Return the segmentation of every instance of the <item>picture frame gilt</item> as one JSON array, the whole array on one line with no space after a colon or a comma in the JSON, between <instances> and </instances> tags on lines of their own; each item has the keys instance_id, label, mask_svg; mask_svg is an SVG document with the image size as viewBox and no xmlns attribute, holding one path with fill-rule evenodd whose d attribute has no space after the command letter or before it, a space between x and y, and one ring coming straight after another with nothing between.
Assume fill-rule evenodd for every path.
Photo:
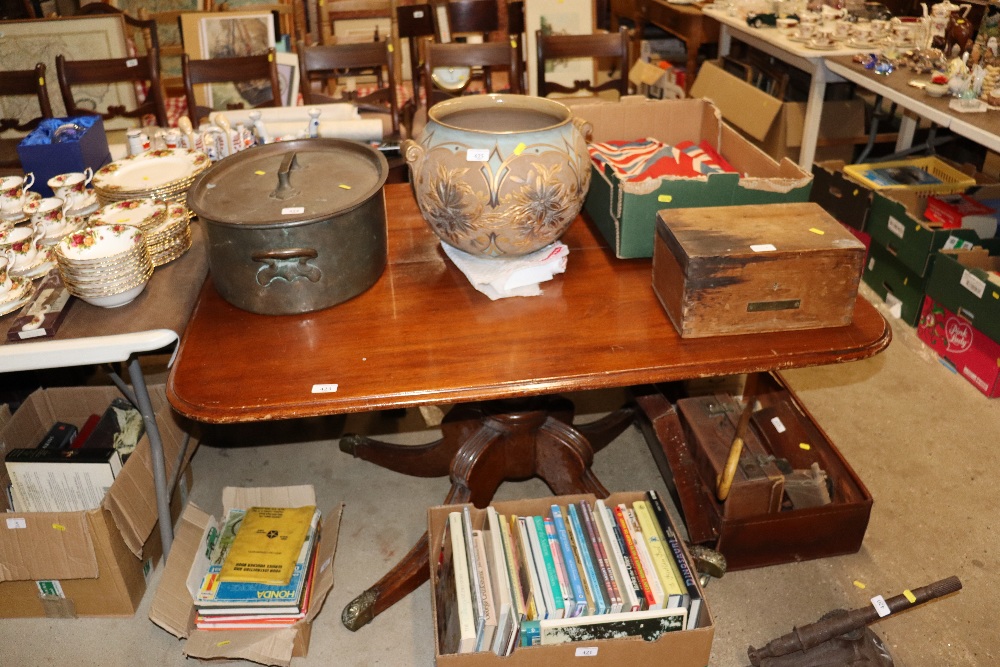
<instances>
[{"instance_id":1,"label":"picture frame gilt","mask_svg":"<svg viewBox=\"0 0 1000 667\"><path fill-rule=\"evenodd\" d=\"M526 47L528 70L528 93L536 96L538 83L536 51L537 43L535 30L542 30L544 34L593 34L595 27L595 12L592 0L525 0L524 10L525 18ZM552 62L552 70L546 72L546 80L570 86L577 80L595 80L595 61L590 58L575 58Z\"/></svg>"}]
</instances>

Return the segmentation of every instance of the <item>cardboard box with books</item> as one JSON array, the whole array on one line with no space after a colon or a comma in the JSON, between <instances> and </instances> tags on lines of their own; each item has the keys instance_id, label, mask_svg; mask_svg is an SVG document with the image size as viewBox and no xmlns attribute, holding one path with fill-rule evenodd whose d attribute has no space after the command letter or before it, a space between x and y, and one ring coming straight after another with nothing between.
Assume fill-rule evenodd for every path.
<instances>
[{"instance_id":1,"label":"cardboard box with books","mask_svg":"<svg viewBox=\"0 0 1000 667\"><path fill-rule=\"evenodd\" d=\"M326 512L316 507L315 490L310 484L301 486L246 488L226 487L222 493L223 514L216 519L192 504L187 507L178 522L174 545L148 614L152 621L173 635L185 639L183 655L205 660L242 659L268 665L289 665L293 657L307 656L312 624L334 584L333 566L343 505Z\"/></svg>"},{"instance_id":2,"label":"cardboard box with books","mask_svg":"<svg viewBox=\"0 0 1000 667\"><path fill-rule=\"evenodd\" d=\"M496 503L482 510L466 505L432 507L428 511L432 608L434 617L436 665L443 666L490 665L561 665L583 655L596 667L666 660L678 667L702 667L708 663L714 631L712 618L687 552L657 493L623 492L601 499L588 494Z\"/></svg>"},{"instance_id":3,"label":"cardboard box with books","mask_svg":"<svg viewBox=\"0 0 1000 667\"><path fill-rule=\"evenodd\" d=\"M4 494L5 530L0 532L0 617L132 616L146 591L146 579L161 551L149 440L144 434L106 490L99 484L99 493L85 503L87 509L52 511L11 511L12 496ZM103 415L121 394L115 387L69 387L38 390L30 395L0 430L0 447L4 456L15 450L32 450L46 439L58 422L81 430L93 415ZM185 470L198 442L189 438L182 420L169 408L162 385L148 387L163 444L167 480L177 480L171 506L175 517L185 501L191 482L190 470L179 476L177 470ZM0 468L0 480L5 490L11 481L5 465ZM73 467L78 463L58 463Z\"/></svg>"},{"instance_id":4,"label":"cardboard box with books","mask_svg":"<svg viewBox=\"0 0 1000 667\"><path fill-rule=\"evenodd\" d=\"M653 257L656 214L661 209L750 204L763 204L807 201L813 177L788 160L777 162L755 147L722 121L720 111L706 100L654 100L632 96L620 101L573 105L573 114L592 125L592 143L621 142L663 143L650 166L656 170L625 177L606 163L601 169L591 161L592 178L585 204L586 211L619 258ZM656 157L675 154L678 167L694 164L694 171L671 168Z\"/></svg>"}]
</instances>

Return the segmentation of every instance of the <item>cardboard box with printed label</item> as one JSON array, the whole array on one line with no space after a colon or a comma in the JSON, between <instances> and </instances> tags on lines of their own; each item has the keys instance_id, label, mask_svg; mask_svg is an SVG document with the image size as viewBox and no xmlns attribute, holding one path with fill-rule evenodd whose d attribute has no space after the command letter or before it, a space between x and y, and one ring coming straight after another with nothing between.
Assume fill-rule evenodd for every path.
<instances>
[{"instance_id":1,"label":"cardboard box with printed label","mask_svg":"<svg viewBox=\"0 0 1000 667\"><path fill-rule=\"evenodd\" d=\"M798 161L806 110L806 102L786 102L725 71L718 62L708 61L703 63L690 90L691 97L709 99L721 110L723 118L737 128L754 143L775 159L787 158ZM819 144L816 151L816 160L836 160L852 161L854 149L854 139L865 135L865 107L862 99L826 101L823 106L819 130Z\"/></svg>"},{"instance_id":2,"label":"cardboard box with printed label","mask_svg":"<svg viewBox=\"0 0 1000 667\"><path fill-rule=\"evenodd\" d=\"M927 344L959 374L988 397L1000 397L1000 343L978 330L965 318L957 315L928 296L925 300L917 331L918 337Z\"/></svg>"},{"instance_id":3,"label":"cardboard box with printed label","mask_svg":"<svg viewBox=\"0 0 1000 667\"><path fill-rule=\"evenodd\" d=\"M655 101L640 97L626 97L620 102L573 105L574 115L590 123L593 128L592 142L653 138L672 145L685 141L706 142L739 172L691 176L663 177L634 182L623 180L608 167L603 170L592 164L592 180L585 204L586 211L619 258L653 257L656 213L661 209L754 204L763 204L807 201L813 177L788 160L776 162L750 143L722 121L719 111L708 101L691 99Z\"/></svg>"},{"instance_id":4,"label":"cardboard box with printed label","mask_svg":"<svg viewBox=\"0 0 1000 667\"><path fill-rule=\"evenodd\" d=\"M915 326L919 318L928 279L918 276L877 243L871 243L862 279L886 303L892 315L902 320L911 326Z\"/></svg>"},{"instance_id":5,"label":"cardboard box with printed label","mask_svg":"<svg viewBox=\"0 0 1000 667\"><path fill-rule=\"evenodd\" d=\"M149 619L175 636L186 640L182 650L185 656L206 660L241 659L268 665L289 666L293 657L307 656L312 624L334 584L333 565L343 508L341 504L329 511L322 507L322 519L311 601L305 618L288 627L277 629L254 629L225 633L225 641L220 642L220 631L196 629L196 609L191 590L201 584L206 564L200 557L209 531L218 527L218 520L192 504L186 507L177 524L174 543L150 608ZM301 507L316 504L315 489L310 485L247 488L227 487L222 491L223 517L233 508L266 507Z\"/></svg>"},{"instance_id":6,"label":"cardboard box with printed label","mask_svg":"<svg viewBox=\"0 0 1000 667\"><path fill-rule=\"evenodd\" d=\"M1000 253L995 249L992 253L983 247L960 251L940 251L926 286L927 294L942 306L966 319L981 332L996 341L1000 341Z\"/></svg>"},{"instance_id":7,"label":"cardboard box with printed label","mask_svg":"<svg viewBox=\"0 0 1000 667\"><path fill-rule=\"evenodd\" d=\"M7 512L0 530L0 617L22 617L129 616L135 613L146 589L146 577L161 552L153 477L149 440L144 436L116 478L98 510L70 512ZM114 387L49 388L32 393L0 431L0 455L14 448L34 448L56 421L66 422L80 428L92 414L102 414L114 398L122 396ZM184 422L169 408L162 385L148 387L163 443L167 480L178 478L179 493L173 493L172 511L178 515L191 482L190 472L178 477L176 469L185 469L198 443L187 438ZM8 482L6 469L0 466L0 481L5 489ZM5 493L3 508L9 509Z\"/></svg>"},{"instance_id":8,"label":"cardboard box with printed label","mask_svg":"<svg viewBox=\"0 0 1000 667\"><path fill-rule=\"evenodd\" d=\"M436 558L440 553L444 530L449 513L461 509L458 505L433 507L428 510L428 528L429 532L432 612L434 620L435 663L439 667L531 667L539 665L568 665L583 659L589 667L619 667L623 665L668 664L672 667L703 667L709 663L714 632L714 622L703 592L698 628L666 633L652 641L644 641L638 637L630 637L549 645L516 647L510 656L500 657L490 651L456 654L442 654L438 640L439 636L437 602L435 598L437 565ZM595 502L594 495L576 495L492 503L500 515L516 515L521 516L548 515L552 504L563 506L583 500ZM609 506L645 499L645 494L638 492L612 493L605 501ZM486 511L471 507L473 527L480 527L485 521ZM689 563L693 562L685 550Z\"/></svg>"}]
</instances>

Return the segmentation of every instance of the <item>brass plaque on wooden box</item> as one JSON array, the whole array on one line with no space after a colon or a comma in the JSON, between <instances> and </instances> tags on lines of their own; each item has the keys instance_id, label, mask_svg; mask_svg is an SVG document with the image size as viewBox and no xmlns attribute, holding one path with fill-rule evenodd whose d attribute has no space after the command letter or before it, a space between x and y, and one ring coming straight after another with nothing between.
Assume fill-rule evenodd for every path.
<instances>
[{"instance_id":1,"label":"brass plaque on wooden box","mask_svg":"<svg viewBox=\"0 0 1000 667\"><path fill-rule=\"evenodd\" d=\"M682 338L844 326L851 323L864 260L865 246L814 202L663 210L658 213L653 261L653 289Z\"/></svg>"}]
</instances>

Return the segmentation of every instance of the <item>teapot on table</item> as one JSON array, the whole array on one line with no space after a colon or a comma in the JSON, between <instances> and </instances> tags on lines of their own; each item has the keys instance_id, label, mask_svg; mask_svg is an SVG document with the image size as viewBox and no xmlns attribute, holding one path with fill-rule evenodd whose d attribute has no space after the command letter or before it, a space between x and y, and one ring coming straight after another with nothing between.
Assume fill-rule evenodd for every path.
<instances>
[{"instance_id":1,"label":"teapot on table","mask_svg":"<svg viewBox=\"0 0 1000 667\"><path fill-rule=\"evenodd\" d=\"M972 4L955 4L948 0L944 0L934 5L929 11L926 3L922 2L920 4L923 10L923 19L927 27L928 36L927 41L928 48L945 48L947 41L947 35L950 23L954 21L962 21L968 24L967 17Z\"/></svg>"}]
</instances>

